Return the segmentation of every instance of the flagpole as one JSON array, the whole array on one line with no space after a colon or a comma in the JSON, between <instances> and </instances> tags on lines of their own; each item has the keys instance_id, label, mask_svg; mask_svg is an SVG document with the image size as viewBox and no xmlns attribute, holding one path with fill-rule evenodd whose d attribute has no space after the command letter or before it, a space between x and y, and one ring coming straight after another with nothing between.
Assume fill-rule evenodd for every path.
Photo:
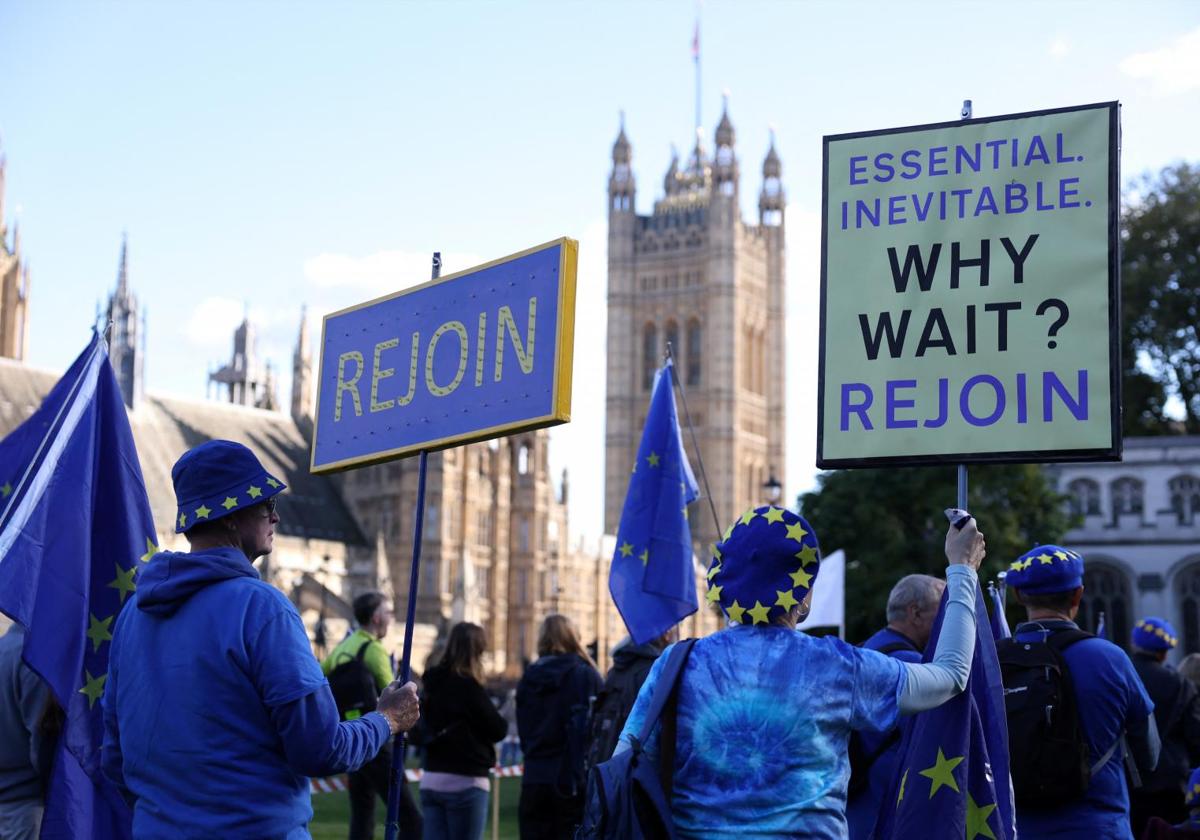
<instances>
[{"instance_id":1,"label":"flagpole","mask_svg":"<svg viewBox=\"0 0 1200 840\"><path fill-rule=\"evenodd\" d=\"M411 674L411 656L415 616L416 599L418 591L420 557L422 538L428 451L423 448L419 454L418 482L414 521L414 537L405 627L399 681L403 684L409 681ZM399 807L401 786L405 784L406 733L400 732L394 738L389 781L385 835L386 840L396 840L399 834ZM441 252L433 252L431 279L439 279L441 264Z\"/></svg>"},{"instance_id":2,"label":"flagpole","mask_svg":"<svg viewBox=\"0 0 1200 840\"><path fill-rule=\"evenodd\" d=\"M671 374L673 383L677 386L684 411L685 418L696 455L697 461L714 522L715 534L719 537L721 530L720 522L716 510L696 434L690 416L682 383L675 371L674 365L671 364ZM668 360L673 360L673 352L671 342L666 343L666 356Z\"/></svg>"},{"instance_id":3,"label":"flagpole","mask_svg":"<svg viewBox=\"0 0 1200 840\"><path fill-rule=\"evenodd\" d=\"M959 464L957 468L957 508L964 511L968 510L968 480L967 465ZM961 119L966 120L971 119L973 115L973 109L972 100L963 100L960 115Z\"/></svg>"}]
</instances>

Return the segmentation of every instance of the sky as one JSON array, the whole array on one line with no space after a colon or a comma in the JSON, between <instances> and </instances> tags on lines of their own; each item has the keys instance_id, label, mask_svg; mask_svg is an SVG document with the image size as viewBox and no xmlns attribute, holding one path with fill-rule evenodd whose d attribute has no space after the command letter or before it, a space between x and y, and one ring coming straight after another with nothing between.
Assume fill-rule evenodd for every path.
<instances>
[{"instance_id":1,"label":"sky","mask_svg":"<svg viewBox=\"0 0 1200 840\"><path fill-rule=\"evenodd\" d=\"M638 211L646 214L659 194L673 144L686 153L694 138L696 73L690 48L699 17L701 122L709 147L725 94L737 136L743 216L754 221L763 160L773 127L787 196L787 455L785 500L813 487L822 136L954 119L968 97L978 117L1115 100L1122 102L1122 182L1198 155L1200 133L1200 4L1188 2L714 2L345 3L217 2L44 2L0 0L0 147L7 159L6 221L18 223L32 278L30 364L62 370L84 346L98 306L114 287L122 234L129 236L129 280L147 314L146 390L204 399L207 372L230 358L233 331L246 312L259 328L259 351L280 369L280 398L288 405L292 351L304 303L315 340L323 314L428 279L430 252L441 250L447 274L565 235L581 241L572 422L552 432L551 468L571 470L571 530L595 539L602 528L604 390L607 180L621 112L632 144Z\"/></svg>"}]
</instances>

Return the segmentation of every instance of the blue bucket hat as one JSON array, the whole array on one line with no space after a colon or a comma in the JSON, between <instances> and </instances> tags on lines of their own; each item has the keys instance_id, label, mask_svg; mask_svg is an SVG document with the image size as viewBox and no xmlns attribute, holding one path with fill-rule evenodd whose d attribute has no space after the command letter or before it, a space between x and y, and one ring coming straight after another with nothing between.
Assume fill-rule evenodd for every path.
<instances>
[{"instance_id":1,"label":"blue bucket hat","mask_svg":"<svg viewBox=\"0 0 1200 840\"><path fill-rule=\"evenodd\" d=\"M1132 643L1143 650L1152 651L1165 651L1175 647L1178 643L1177 634L1171 624L1164 619L1155 617L1147 617L1137 622L1132 632Z\"/></svg>"},{"instance_id":2,"label":"blue bucket hat","mask_svg":"<svg viewBox=\"0 0 1200 840\"><path fill-rule=\"evenodd\" d=\"M1030 594L1050 594L1070 591L1082 586L1083 560L1079 554L1053 544L1036 546L1011 564L1005 579L1007 585Z\"/></svg>"},{"instance_id":3,"label":"blue bucket hat","mask_svg":"<svg viewBox=\"0 0 1200 840\"><path fill-rule=\"evenodd\" d=\"M172 479L177 500L175 533L183 533L201 522L219 519L241 509L261 503L283 491L286 485L268 473L250 449L236 442L217 439L198 445L182 455L172 469Z\"/></svg>"},{"instance_id":4,"label":"blue bucket hat","mask_svg":"<svg viewBox=\"0 0 1200 840\"><path fill-rule=\"evenodd\" d=\"M1200 806L1200 767L1191 771L1188 780L1185 795L1185 805L1190 809Z\"/></svg>"},{"instance_id":5,"label":"blue bucket hat","mask_svg":"<svg viewBox=\"0 0 1200 840\"><path fill-rule=\"evenodd\" d=\"M819 570L820 552L815 532L804 518L786 509L774 506L763 506L748 510L732 524L716 547L707 574L709 603L717 603L731 621L741 624L769 624L771 618L785 613L802 600L811 588Z\"/></svg>"}]
</instances>

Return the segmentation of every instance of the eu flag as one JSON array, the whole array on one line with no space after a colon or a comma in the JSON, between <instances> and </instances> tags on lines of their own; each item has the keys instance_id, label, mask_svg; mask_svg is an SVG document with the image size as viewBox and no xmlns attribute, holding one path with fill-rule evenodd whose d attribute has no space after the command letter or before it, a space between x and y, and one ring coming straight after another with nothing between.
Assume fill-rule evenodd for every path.
<instances>
[{"instance_id":1,"label":"eu flag","mask_svg":"<svg viewBox=\"0 0 1200 840\"><path fill-rule=\"evenodd\" d=\"M610 573L610 593L635 643L644 644L665 632L698 609L693 551L686 506L698 497L698 488L682 443L672 387L673 365L670 360L656 374L652 396L620 521Z\"/></svg>"},{"instance_id":2,"label":"eu flag","mask_svg":"<svg viewBox=\"0 0 1200 840\"><path fill-rule=\"evenodd\" d=\"M993 638L997 640L1011 638L1011 633L1006 616L1004 606L1003 583L998 586L989 583L989 592L992 608L990 619L991 630Z\"/></svg>"},{"instance_id":3,"label":"eu flag","mask_svg":"<svg viewBox=\"0 0 1200 840\"><path fill-rule=\"evenodd\" d=\"M138 569L157 552L152 516L122 396L100 336L96 335L31 417L0 443L0 610L27 629L22 659L47 682L66 715L48 791L41 837L106 839L130 837L131 813L122 798L102 776L100 768L101 706L113 627L118 613L135 589Z\"/></svg>"},{"instance_id":4,"label":"eu flag","mask_svg":"<svg viewBox=\"0 0 1200 840\"><path fill-rule=\"evenodd\" d=\"M1015 818L1008 762L1008 738L1001 674L991 627L982 618L986 615L982 592L976 588L976 636L972 667L966 690L937 708L917 714L906 722L894 788L885 800L875 836L881 840L925 840L930 837L963 837L967 839L1014 840ZM924 655L927 662L932 658L941 631L945 596Z\"/></svg>"}]
</instances>

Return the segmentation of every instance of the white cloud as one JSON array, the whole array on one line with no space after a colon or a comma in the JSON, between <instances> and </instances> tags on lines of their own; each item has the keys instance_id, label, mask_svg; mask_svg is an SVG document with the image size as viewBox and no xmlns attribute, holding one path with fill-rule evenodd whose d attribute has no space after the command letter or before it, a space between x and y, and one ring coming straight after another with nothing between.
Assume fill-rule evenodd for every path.
<instances>
[{"instance_id":1,"label":"white cloud","mask_svg":"<svg viewBox=\"0 0 1200 840\"><path fill-rule=\"evenodd\" d=\"M1072 46L1067 40L1060 36L1052 41L1048 49L1048 54L1056 60L1060 60L1064 58L1071 52Z\"/></svg>"},{"instance_id":2,"label":"white cloud","mask_svg":"<svg viewBox=\"0 0 1200 840\"><path fill-rule=\"evenodd\" d=\"M359 257L333 253L323 253L305 260L303 270L305 278L315 287L325 289L350 287L370 293L382 295L430 280L431 253L396 250L387 250ZM442 274L466 269L485 261L474 255L455 253L444 253Z\"/></svg>"},{"instance_id":3,"label":"white cloud","mask_svg":"<svg viewBox=\"0 0 1200 840\"><path fill-rule=\"evenodd\" d=\"M1179 37L1169 44L1154 50L1129 55L1117 65L1123 73L1133 78L1150 81L1153 94L1164 97L1200 90L1200 27Z\"/></svg>"},{"instance_id":4,"label":"white cloud","mask_svg":"<svg viewBox=\"0 0 1200 840\"><path fill-rule=\"evenodd\" d=\"M184 338L197 349L208 351L224 350L230 352L233 333L245 315L245 306L243 302L230 298L214 296L202 300L193 310L191 316L183 327Z\"/></svg>"}]
</instances>

